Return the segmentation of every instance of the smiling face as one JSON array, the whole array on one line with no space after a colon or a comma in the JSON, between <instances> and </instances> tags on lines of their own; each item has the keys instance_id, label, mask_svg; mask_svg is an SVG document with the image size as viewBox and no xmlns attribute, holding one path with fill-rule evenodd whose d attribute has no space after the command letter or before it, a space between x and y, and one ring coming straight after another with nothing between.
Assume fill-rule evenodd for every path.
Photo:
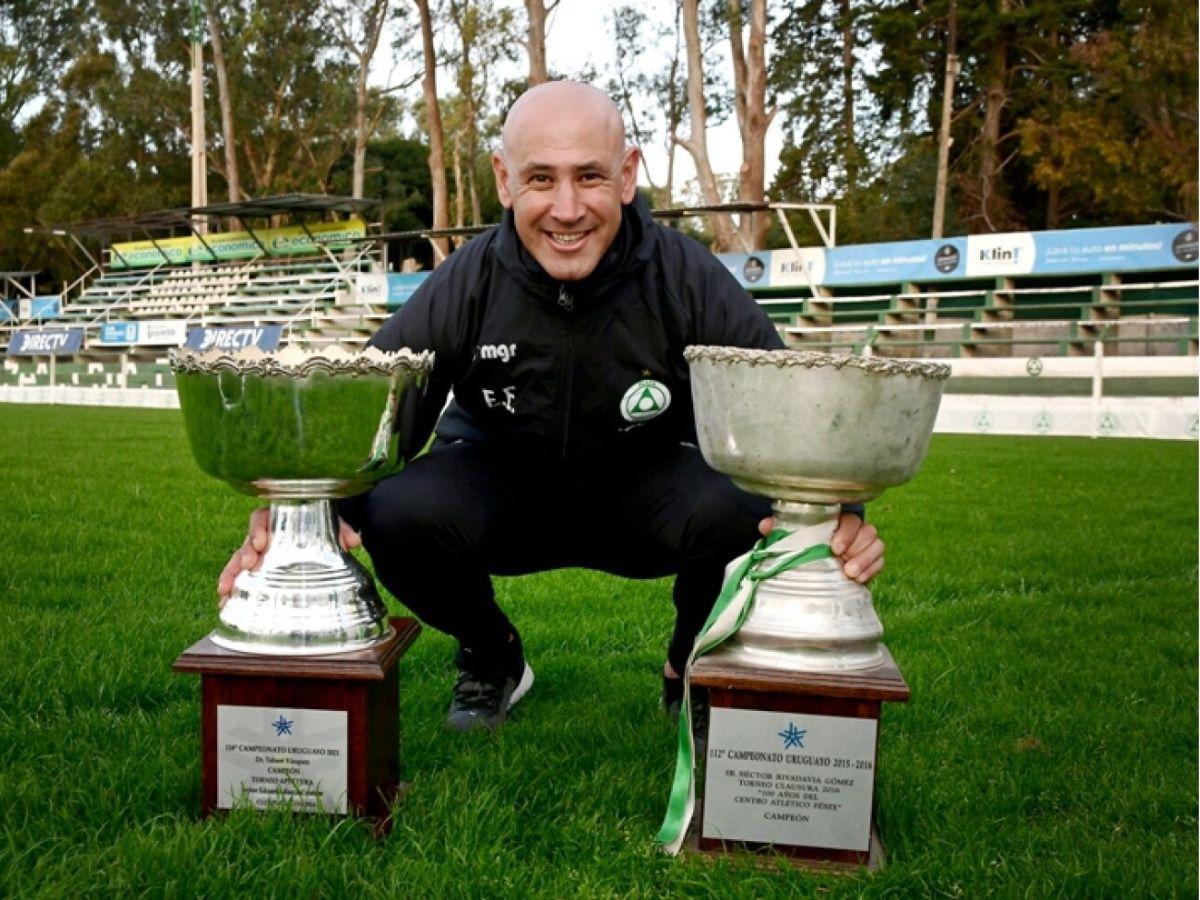
<instances>
[{"instance_id":1,"label":"smiling face","mask_svg":"<svg viewBox=\"0 0 1200 900\"><path fill-rule=\"evenodd\" d=\"M636 191L637 149L625 147L622 120L613 102L591 86L572 82L550 82L531 89L515 102L507 118L503 133L503 149L492 158L500 201L513 211L518 238L552 278L561 281L576 281L589 276L611 245L621 224L622 204L632 202Z\"/></svg>"}]
</instances>

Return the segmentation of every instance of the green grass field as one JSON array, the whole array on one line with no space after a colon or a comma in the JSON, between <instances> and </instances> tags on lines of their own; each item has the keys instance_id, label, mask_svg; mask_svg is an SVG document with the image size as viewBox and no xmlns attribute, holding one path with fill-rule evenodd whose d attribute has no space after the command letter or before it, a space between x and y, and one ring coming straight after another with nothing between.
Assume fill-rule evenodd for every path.
<instances>
[{"instance_id":1,"label":"green grass field","mask_svg":"<svg viewBox=\"0 0 1200 900\"><path fill-rule=\"evenodd\" d=\"M452 677L450 640L427 631L402 663L403 775L414 783L390 836L378 843L360 822L238 811L224 819L199 821L199 684L170 670L175 657L215 623L215 576L240 538L253 501L202 475L190 458L177 412L0 406L0 482L4 496L0 588L0 897L102 895L298 897L897 896L1197 896L1197 446L1183 443L938 436L918 479L874 503L870 513L888 542L888 569L876 580L875 597L890 647L912 687L912 702L884 710L877 805L890 865L875 875L816 875L750 858L665 858L651 843L664 809L674 757L674 733L657 707L658 673L670 622L669 585L572 571L502 581L498 592L522 632L539 681L500 733L458 735L440 727Z\"/></svg>"}]
</instances>

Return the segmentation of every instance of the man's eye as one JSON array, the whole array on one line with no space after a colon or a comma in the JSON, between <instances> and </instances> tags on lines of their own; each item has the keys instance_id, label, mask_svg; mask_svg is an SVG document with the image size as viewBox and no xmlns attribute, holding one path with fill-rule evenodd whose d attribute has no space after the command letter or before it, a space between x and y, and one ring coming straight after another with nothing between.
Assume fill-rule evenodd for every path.
<instances>
[{"instance_id":1,"label":"man's eye","mask_svg":"<svg viewBox=\"0 0 1200 900\"><path fill-rule=\"evenodd\" d=\"M529 184L537 186L543 186L550 183L550 178L545 175L531 175L528 180Z\"/></svg>"},{"instance_id":2,"label":"man's eye","mask_svg":"<svg viewBox=\"0 0 1200 900\"><path fill-rule=\"evenodd\" d=\"M603 180L603 175L600 173L592 172L583 174L582 179L585 183L594 183Z\"/></svg>"}]
</instances>

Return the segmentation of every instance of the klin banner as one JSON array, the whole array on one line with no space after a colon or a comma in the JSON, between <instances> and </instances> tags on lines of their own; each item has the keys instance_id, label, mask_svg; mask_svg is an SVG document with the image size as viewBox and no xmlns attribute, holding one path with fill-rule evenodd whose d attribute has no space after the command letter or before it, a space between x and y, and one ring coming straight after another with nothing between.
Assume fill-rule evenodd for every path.
<instances>
[{"instance_id":1,"label":"klin banner","mask_svg":"<svg viewBox=\"0 0 1200 900\"><path fill-rule=\"evenodd\" d=\"M69 328L65 329L25 330L13 332L7 350L7 356L52 356L73 355L82 348L84 333L83 328Z\"/></svg>"},{"instance_id":2,"label":"klin banner","mask_svg":"<svg viewBox=\"0 0 1200 900\"><path fill-rule=\"evenodd\" d=\"M792 249L720 254L719 258L744 287L753 290L824 286L891 285L910 282L933 283L957 279L1162 270L1195 268L1200 254L1196 224L1179 223L971 235L933 240Z\"/></svg>"}]
</instances>

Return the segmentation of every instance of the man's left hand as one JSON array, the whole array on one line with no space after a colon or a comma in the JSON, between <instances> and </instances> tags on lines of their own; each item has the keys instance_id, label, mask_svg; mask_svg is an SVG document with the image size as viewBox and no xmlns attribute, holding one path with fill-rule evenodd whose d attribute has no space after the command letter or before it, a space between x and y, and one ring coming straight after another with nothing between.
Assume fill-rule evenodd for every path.
<instances>
[{"instance_id":1,"label":"man's left hand","mask_svg":"<svg viewBox=\"0 0 1200 900\"><path fill-rule=\"evenodd\" d=\"M844 573L849 578L861 584L866 584L883 568L885 544L878 536L876 528L853 513L842 513L831 540L831 548L834 554L842 560ZM761 521L758 528L765 537L774 529L774 518L768 518Z\"/></svg>"}]
</instances>

